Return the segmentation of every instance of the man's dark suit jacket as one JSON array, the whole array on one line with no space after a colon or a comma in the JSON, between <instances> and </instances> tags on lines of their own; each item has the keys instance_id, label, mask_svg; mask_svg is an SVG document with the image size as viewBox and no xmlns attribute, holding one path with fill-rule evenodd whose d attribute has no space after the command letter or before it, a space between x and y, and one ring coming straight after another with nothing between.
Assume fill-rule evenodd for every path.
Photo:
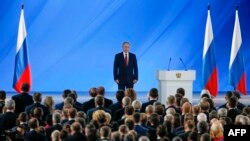
<instances>
[{"instance_id":1,"label":"man's dark suit jacket","mask_svg":"<svg viewBox=\"0 0 250 141\"><path fill-rule=\"evenodd\" d=\"M46 136L48 141L51 141L51 135L54 130L56 130L61 131L62 127L60 124L56 124L50 127L45 130L46 132Z\"/></svg>"},{"instance_id":2,"label":"man's dark suit jacket","mask_svg":"<svg viewBox=\"0 0 250 141\"><path fill-rule=\"evenodd\" d=\"M140 125L136 125L135 124L134 129L138 134L138 136L147 136L148 134L149 129L146 128Z\"/></svg>"},{"instance_id":3,"label":"man's dark suit jacket","mask_svg":"<svg viewBox=\"0 0 250 141\"><path fill-rule=\"evenodd\" d=\"M83 106L83 110L86 114L88 110L94 108L95 108L95 98L93 98L89 100L85 102L84 101L82 108Z\"/></svg>"},{"instance_id":4,"label":"man's dark suit jacket","mask_svg":"<svg viewBox=\"0 0 250 141\"><path fill-rule=\"evenodd\" d=\"M113 120L116 121L120 120L124 114L125 112L125 108L121 108L123 109L120 109L116 111L115 111Z\"/></svg>"},{"instance_id":5,"label":"man's dark suit jacket","mask_svg":"<svg viewBox=\"0 0 250 141\"><path fill-rule=\"evenodd\" d=\"M156 100L150 100L150 101L143 103L141 108L141 112L144 113L147 106L149 105L153 105L154 102L156 102Z\"/></svg>"},{"instance_id":6,"label":"man's dark suit jacket","mask_svg":"<svg viewBox=\"0 0 250 141\"><path fill-rule=\"evenodd\" d=\"M120 102L116 102L118 103L115 103L111 105L110 105L109 109L113 112L112 113L113 118L115 115L114 115L116 111L123 108L122 105L122 103Z\"/></svg>"},{"instance_id":7,"label":"man's dark suit jacket","mask_svg":"<svg viewBox=\"0 0 250 141\"><path fill-rule=\"evenodd\" d=\"M28 106L34 103L33 100L32 96L27 93L20 93L22 94L18 94L14 96L12 96L12 98L15 102L15 112L18 116L21 112L24 112L26 106Z\"/></svg>"},{"instance_id":8,"label":"man's dark suit jacket","mask_svg":"<svg viewBox=\"0 0 250 141\"><path fill-rule=\"evenodd\" d=\"M46 141L46 137L44 135L39 133L34 130L32 131L31 131L26 134L25 141Z\"/></svg>"},{"instance_id":9,"label":"man's dark suit jacket","mask_svg":"<svg viewBox=\"0 0 250 141\"><path fill-rule=\"evenodd\" d=\"M112 106L113 102L113 101L107 98L104 98L104 106L105 108L109 108L111 104Z\"/></svg>"},{"instance_id":10,"label":"man's dark suit jacket","mask_svg":"<svg viewBox=\"0 0 250 141\"><path fill-rule=\"evenodd\" d=\"M103 107L95 107L97 108L93 108L87 111L87 122L90 122L92 120L92 116L94 112L98 110L102 110L109 113L111 116L112 114L111 110Z\"/></svg>"},{"instance_id":11,"label":"man's dark suit jacket","mask_svg":"<svg viewBox=\"0 0 250 141\"><path fill-rule=\"evenodd\" d=\"M70 136L66 139L64 140L67 141L87 141L87 140L86 136L81 133L75 133L71 136Z\"/></svg>"},{"instance_id":12,"label":"man's dark suit jacket","mask_svg":"<svg viewBox=\"0 0 250 141\"><path fill-rule=\"evenodd\" d=\"M231 118L233 123L235 122L235 120L236 116L242 113L242 111L237 108L232 109L228 110L228 112L227 117Z\"/></svg>"},{"instance_id":13,"label":"man's dark suit jacket","mask_svg":"<svg viewBox=\"0 0 250 141\"><path fill-rule=\"evenodd\" d=\"M131 53L129 53L129 61L128 66L126 66L124 57L123 52L116 54L115 56L113 72L114 80L119 80L119 84L133 84L133 80L135 79L138 80L138 71L137 60L135 54Z\"/></svg>"},{"instance_id":14,"label":"man's dark suit jacket","mask_svg":"<svg viewBox=\"0 0 250 141\"><path fill-rule=\"evenodd\" d=\"M48 116L50 113L49 109L45 106L40 103L35 103L31 105L30 105L25 108L25 111L28 115L32 114L33 110L38 107L42 108L43 110L43 120L45 120L46 116Z\"/></svg>"},{"instance_id":15,"label":"man's dark suit jacket","mask_svg":"<svg viewBox=\"0 0 250 141\"><path fill-rule=\"evenodd\" d=\"M16 121L17 117L15 113L11 112L7 112L3 114L0 116L0 134L1 134L5 131L3 130L8 130L16 126Z\"/></svg>"}]
</instances>

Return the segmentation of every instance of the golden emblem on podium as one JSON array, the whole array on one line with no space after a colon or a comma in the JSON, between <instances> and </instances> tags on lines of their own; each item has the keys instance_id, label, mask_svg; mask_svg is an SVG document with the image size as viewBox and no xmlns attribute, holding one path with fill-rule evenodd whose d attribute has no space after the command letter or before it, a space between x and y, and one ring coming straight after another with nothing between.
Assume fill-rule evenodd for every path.
<instances>
[{"instance_id":1,"label":"golden emblem on podium","mask_svg":"<svg viewBox=\"0 0 250 141\"><path fill-rule=\"evenodd\" d=\"M181 78L181 73L176 73L176 78Z\"/></svg>"}]
</instances>

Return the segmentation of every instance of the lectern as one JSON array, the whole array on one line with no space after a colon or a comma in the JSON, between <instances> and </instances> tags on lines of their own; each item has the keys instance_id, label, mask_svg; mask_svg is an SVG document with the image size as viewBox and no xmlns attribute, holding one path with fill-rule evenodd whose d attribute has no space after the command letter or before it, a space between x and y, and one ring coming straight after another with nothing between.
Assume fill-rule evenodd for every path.
<instances>
[{"instance_id":1,"label":"lectern","mask_svg":"<svg viewBox=\"0 0 250 141\"><path fill-rule=\"evenodd\" d=\"M159 82L159 90L160 94L159 96L159 100L161 103L166 105L167 97L170 95L174 95L176 94L176 90L181 87L184 88L185 92L185 97L187 97L190 101L192 104L193 96L193 82L196 78L196 74L195 70L189 70L185 71L181 70L169 70L171 71L165 70L158 70L157 73L157 79Z\"/></svg>"}]
</instances>

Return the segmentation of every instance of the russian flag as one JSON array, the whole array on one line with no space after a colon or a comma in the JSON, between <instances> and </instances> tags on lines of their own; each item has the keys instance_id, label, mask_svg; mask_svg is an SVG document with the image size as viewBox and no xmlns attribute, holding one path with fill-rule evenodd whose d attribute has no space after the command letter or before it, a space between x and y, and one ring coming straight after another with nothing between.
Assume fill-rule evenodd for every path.
<instances>
[{"instance_id":1,"label":"russian flag","mask_svg":"<svg viewBox=\"0 0 250 141\"><path fill-rule=\"evenodd\" d=\"M231 85L237 90L243 94L246 95L246 74L244 66L244 60L243 53L242 42L240 26L237 7L236 9L236 14L234 28L233 36L232 40L232 44L230 60L229 69L229 80Z\"/></svg>"},{"instance_id":2,"label":"russian flag","mask_svg":"<svg viewBox=\"0 0 250 141\"><path fill-rule=\"evenodd\" d=\"M28 56L27 38L25 23L23 5L22 7L21 14L19 24L18 34L16 51L15 62L14 79L13 84L13 88L19 93L21 93L21 87L23 83L28 83L30 86L31 88L31 73L29 61Z\"/></svg>"},{"instance_id":3,"label":"russian flag","mask_svg":"<svg viewBox=\"0 0 250 141\"><path fill-rule=\"evenodd\" d=\"M209 90L210 94L214 96L214 97L217 96L218 90L218 79L216 63L215 58L214 46L214 42L212 26L209 6L208 7L208 12L206 26L204 46L203 55L203 64L202 77L203 88Z\"/></svg>"}]
</instances>

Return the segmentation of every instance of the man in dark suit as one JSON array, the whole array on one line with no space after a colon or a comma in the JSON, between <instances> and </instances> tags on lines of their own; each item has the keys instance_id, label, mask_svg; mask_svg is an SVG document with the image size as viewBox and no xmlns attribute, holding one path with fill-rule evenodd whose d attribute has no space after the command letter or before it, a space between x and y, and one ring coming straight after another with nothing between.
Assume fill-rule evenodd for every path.
<instances>
[{"instance_id":1,"label":"man in dark suit","mask_svg":"<svg viewBox=\"0 0 250 141\"><path fill-rule=\"evenodd\" d=\"M46 129L46 136L48 141L51 141L51 135L54 130L56 130L61 131L62 127L62 125L60 123L61 117L60 113L56 112L54 112L52 118L53 124L54 125Z\"/></svg>"},{"instance_id":2,"label":"man in dark suit","mask_svg":"<svg viewBox=\"0 0 250 141\"><path fill-rule=\"evenodd\" d=\"M125 86L127 88L133 88L133 86L138 80L138 69L136 55L132 53L129 52L130 47L130 43L128 42L123 42L122 46L123 50L123 52L116 54L114 62L113 73L115 82L118 84L118 89L119 89L125 90Z\"/></svg>"},{"instance_id":3,"label":"man in dark suit","mask_svg":"<svg viewBox=\"0 0 250 141\"><path fill-rule=\"evenodd\" d=\"M33 99L31 95L29 95L30 85L27 83L23 83L21 89L22 93L18 94L14 96L12 96L12 98L15 102L15 113L18 115L25 110L25 107L30 105L33 104Z\"/></svg>"},{"instance_id":4,"label":"man in dark suit","mask_svg":"<svg viewBox=\"0 0 250 141\"><path fill-rule=\"evenodd\" d=\"M42 134L37 132L38 131L36 131L39 126L38 120L35 118L31 118L29 121L29 123L30 131L27 133L25 137L25 141L46 141L46 139L45 135Z\"/></svg>"},{"instance_id":5,"label":"man in dark suit","mask_svg":"<svg viewBox=\"0 0 250 141\"><path fill-rule=\"evenodd\" d=\"M134 128L135 131L137 132L139 137L142 136L147 136L148 134L148 130L150 130L146 128L141 125L140 122L141 114L139 113L135 113L134 115L133 113L133 118L135 123Z\"/></svg>"},{"instance_id":6,"label":"man in dark suit","mask_svg":"<svg viewBox=\"0 0 250 141\"><path fill-rule=\"evenodd\" d=\"M74 122L71 126L72 133L70 134L73 134L64 140L66 141L87 141L87 137L82 133L82 127L80 123L78 122Z\"/></svg>"},{"instance_id":7,"label":"man in dark suit","mask_svg":"<svg viewBox=\"0 0 250 141\"><path fill-rule=\"evenodd\" d=\"M231 118L233 123L235 122L235 120L236 116L242 113L242 111L241 110L237 108L238 100L239 99L235 96L233 96L229 99L228 104L228 112L227 117Z\"/></svg>"},{"instance_id":8,"label":"man in dark suit","mask_svg":"<svg viewBox=\"0 0 250 141\"><path fill-rule=\"evenodd\" d=\"M122 108L115 111L112 119L115 121L117 121L121 119L125 112L125 107L131 106L131 98L127 96L125 96L122 100Z\"/></svg>"},{"instance_id":9,"label":"man in dark suit","mask_svg":"<svg viewBox=\"0 0 250 141\"><path fill-rule=\"evenodd\" d=\"M105 88L103 86L99 86L101 87L97 87L99 88L97 89L98 95L102 95L104 98L104 106L105 108L109 108L109 106L113 104L113 101L109 99L104 97L105 93Z\"/></svg>"},{"instance_id":10,"label":"man in dark suit","mask_svg":"<svg viewBox=\"0 0 250 141\"><path fill-rule=\"evenodd\" d=\"M38 107L42 108L43 112L43 116L42 119L45 120L46 116L48 116L50 114L49 109L45 106L41 104L42 98L42 94L38 92L35 92L33 95L34 104L30 105L25 108L25 112L31 117L32 117L33 110L37 107Z\"/></svg>"},{"instance_id":11,"label":"man in dark suit","mask_svg":"<svg viewBox=\"0 0 250 141\"><path fill-rule=\"evenodd\" d=\"M144 113L147 106L149 105L153 105L155 101L156 102L158 98L158 90L155 88L151 88L153 89L150 89L148 96L149 101L147 102L142 104L141 111L139 111Z\"/></svg>"},{"instance_id":12,"label":"man in dark suit","mask_svg":"<svg viewBox=\"0 0 250 141\"><path fill-rule=\"evenodd\" d=\"M92 119L92 116L94 112L98 110L102 110L110 114L111 115L112 114L111 110L104 107L104 97L100 95L97 95L95 98L95 102L96 108L93 108L87 111L87 120L89 123Z\"/></svg>"},{"instance_id":13,"label":"man in dark suit","mask_svg":"<svg viewBox=\"0 0 250 141\"><path fill-rule=\"evenodd\" d=\"M64 99L68 97L68 96L71 92L71 90L67 89L66 88L63 92L62 96L63 100L64 101ZM62 110L64 105L64 102L60 102L61 103L59 103L55 105L55 109Z\"/></svg>"},{"instance_id":14,"label":"man in dark suit","mask_svg":"<svg viewBox=\"0 0 250 141\"><path fill-rule=\"evenodd\" d=\"M116 111L123 108L122 104L122 100L124 96L125 95L123 90L118 90L116 93L116 95L117 103L115 103L111 105L110 106L109 108L112 112L112 116L114 116L115 112Z\"/></svg>"},{"instance_id":15,"label":"man in dark suit","mask_svg":"<svg viewBox=\"0 0 250 141\"><path fill-rule=\"evenodd\" d=\"M15 106L15 101L13 100L8 100L7 102L6 100L5 106L7 110L4 114L0 116L0 135L3 135L5 130L8 130L16 126L16 121L17 117L15 113L14 114ZM0 136L0 140L5 140L4 137Z\"/></svg>"},{"instance_id":16,"label":"man in dark suit","mask_svg":"<svg viewBox=\"0 0 250 141\"><path fill-rule=\"evenodd\" d=\"M97 94L97 88L93 87L94 88L90 88L89 93L89 94L91 97L91 99L85 102L84 101L82 108L83 106L83 110L86 114L88 110L94 108L95 108L95 98Z\"/></svg>"}]
</instances>

